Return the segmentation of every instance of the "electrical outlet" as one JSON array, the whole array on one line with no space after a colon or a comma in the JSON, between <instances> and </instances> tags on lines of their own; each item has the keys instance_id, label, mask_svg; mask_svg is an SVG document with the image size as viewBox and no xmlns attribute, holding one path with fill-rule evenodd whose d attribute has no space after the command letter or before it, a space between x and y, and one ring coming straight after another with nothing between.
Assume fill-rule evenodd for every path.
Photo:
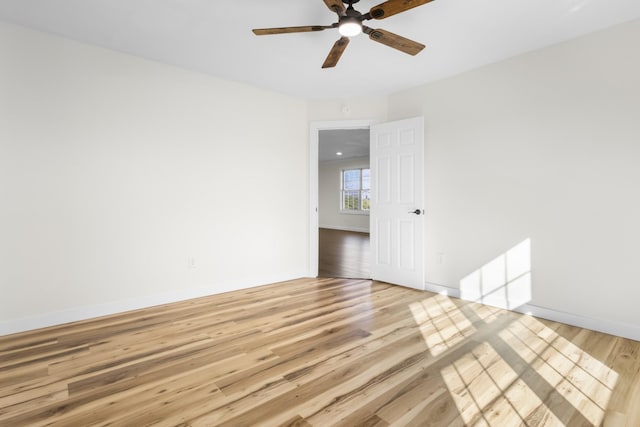
<instances>
[{"instance_id":1,"label":"electrical outlet","mask_svg":"<svg viewBox=\"0 0 640 427\"><path fill-rule=\"evenodd\" d=\"M444 253L442 252L438 252L437 255L437 261L438 265L442 265L444 262Z\"/></svg>"},{"instance_id":2,"label":"electrical outlet","mask_svg":"<svg viewBox=\"0 0 640 427\"><path fill-rule=\"evenodd\" d=\"M196 262L195 257L191 256L189 256L187 261L189 269L190 268L196 268Z\"/></svg>"}]
</instances>

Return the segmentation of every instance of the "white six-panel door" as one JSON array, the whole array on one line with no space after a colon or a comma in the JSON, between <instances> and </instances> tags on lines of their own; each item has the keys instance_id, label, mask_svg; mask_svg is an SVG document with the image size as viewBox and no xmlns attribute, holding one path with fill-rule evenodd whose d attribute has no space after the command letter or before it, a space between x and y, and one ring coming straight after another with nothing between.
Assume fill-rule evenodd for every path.
<instances>
[{"instance_id":1,"label":"white six-panel door","mask_svg":"<svg viewBox=\"0 0 640 427\"><path fill-rule=\"evenodd\" d=\"M410 119L371 126L371 150L370 155L372 180L371 211L370 219L371 223L370 237L371 247L371 274L373 279L424 290L424 175L423 171L424 157L424 123L422 117Z\"/></svg>"}]
</instances>

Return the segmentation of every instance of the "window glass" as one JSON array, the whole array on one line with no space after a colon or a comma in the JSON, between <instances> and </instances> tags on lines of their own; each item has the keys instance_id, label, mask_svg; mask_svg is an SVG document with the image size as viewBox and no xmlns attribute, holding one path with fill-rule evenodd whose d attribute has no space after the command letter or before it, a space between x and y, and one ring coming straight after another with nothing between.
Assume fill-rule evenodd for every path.
<instances>
[{"instance_id":1,"label":"window glass","mask_svg":"<svg viewBox=\"0 0 640 427\"><path fill-rule=\"evenodd\" d=\"M370 210L370 169L350 169L342 171L341 187L340 191L341 197L341 210L346 211L352 211L357 212Z\"/></svg>"}]
</instances>

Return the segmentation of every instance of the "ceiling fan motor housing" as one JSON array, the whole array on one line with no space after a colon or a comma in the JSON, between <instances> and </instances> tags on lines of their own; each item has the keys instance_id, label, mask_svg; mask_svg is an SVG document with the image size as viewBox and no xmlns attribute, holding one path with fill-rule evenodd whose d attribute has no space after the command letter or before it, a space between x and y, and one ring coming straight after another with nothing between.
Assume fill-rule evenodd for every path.
<instances>
[{"instance_id":1,"label":"ceiling fan motor housing","mask_svg":"<svg viewBox=\"0 0 640 427\"><path fill-rule=\"evenodd\" d=\"M339 21L342 25L343 22L349 21L354 22L362 22L363 20L362 14L358 11L350 7L345 11L345 15L341 16L339 20Z\"/></svg>"}]
</instances>

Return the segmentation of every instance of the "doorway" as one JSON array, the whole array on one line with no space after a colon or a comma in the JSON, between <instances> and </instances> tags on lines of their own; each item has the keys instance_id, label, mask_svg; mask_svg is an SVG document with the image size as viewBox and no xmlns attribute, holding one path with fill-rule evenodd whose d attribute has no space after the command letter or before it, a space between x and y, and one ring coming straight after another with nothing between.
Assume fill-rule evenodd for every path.
<instances>
[{"instance_id":1,"label":"doorway","mask_svg":"<svg viewBox=\"0 0 640 427\"><path fill-rule=\"evenodd\" d=\"M319 179L318 183L319 247L319 277L358 278L367 279L371 277L369 266L369 241L370 221L369 217L371 196L370 161L370 128L360 129L328 129L319 131L319 150L318 161Z\"/></svg>"},{"instance_id":2,"label":"doorway","mask_svg":"<svg viewBox=\"0 0 640 427\"><path fill-rule=\"evenodd\" d=\"M395 284L421 289L425 289L424 230L424 117L416 117L377 125L370 121L360 122L336 122L312 123L310 129L310 246L309 256L310 276L317 277L319 260L318 153L320 131L324 129L356 129L369 128L371 133L370 140L371 185L373 193L370 218L371 230L371 254L370 258L371 278Z\"/></svg>"},{"instance_id":3,"label":"doorway","mask_svg":"<svg viewBox=\"0 0 640 427\"><path fill-rule=\"evenodd\" d=\"M331 277L370 278L369 261L370 257L369 242L369 216L363 201L370 197L362 187L362 169L369 169L369 128L375 122L371 120L354 121L316 122L310 125L310 252L309 261L311 277ZM348 185L345 205L344 170L355 172L347 176L348 180L359 172L360 188L354 189ZM363 209L352 209L356 206ZM364 187L368 187L366 181Z\"/></svg>"}]
</instances>

